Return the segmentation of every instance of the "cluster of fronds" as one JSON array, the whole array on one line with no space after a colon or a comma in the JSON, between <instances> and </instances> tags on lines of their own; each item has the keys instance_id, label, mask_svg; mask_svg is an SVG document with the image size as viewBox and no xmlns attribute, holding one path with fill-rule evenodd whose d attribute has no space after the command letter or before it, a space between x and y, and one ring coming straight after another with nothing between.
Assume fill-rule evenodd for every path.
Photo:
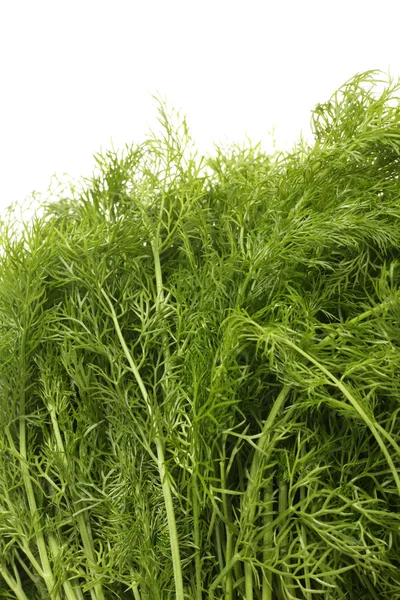
<instances>
[{"instance_id":1,"label":"cluster of fronds","mask_svg":"<svg viewBox=\"0 0 400 600\"><path fill-rule=\"evenodd\" d=\"M258 148L217 150L214 158L196 160L185 122L174 132L163 109L159 110L166 135L118 153L96 156L98 171L81 191L41 208L43 212L16 234L10 222L2 224L0 270L0 598L68 600L255 599L259 600L328 599L400 599L400 156L400 124L399 85L391 82L377 94L375 72L354 77L313 113L314 146L300 145L290 154L268 157Z\"/></svg>"}]
</instances>

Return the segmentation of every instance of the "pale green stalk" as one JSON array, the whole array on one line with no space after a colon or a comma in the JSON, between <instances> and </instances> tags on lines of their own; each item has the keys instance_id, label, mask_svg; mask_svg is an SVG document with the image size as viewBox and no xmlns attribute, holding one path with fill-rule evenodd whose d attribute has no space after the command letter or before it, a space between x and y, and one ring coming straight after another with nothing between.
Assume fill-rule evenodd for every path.
<instances>
[{"instance_id":1,"label":"pale green stalk","mask_svg":"<svg viewBox=\"0 0 400 600\"><path fill-rule=\"evenodd\" d=\"M231 512L228 503L228 495L225 491L227 483L226 479L225 458L225 447L224 450L224 454L220 462L222 496L223 510L226 521L225 530L225 564L229 564L233 555L234 546L233 541L233 536L230 525L231 517ZM233 581L232 570L230 570L227 575L225 583L225 591L227 598L232 598L233 594Z\"/></svg>"},{"instance_id":2,"label":"pale green stalk","mask_svg":"<svg viewBox=\"0 0 400 600\"><path fill-rule=\"evenodd\" d=\"M209 589L209 599L212 600L214 599L214 592L227 576L228 573L233 569L235 565L241 558L240 554L235 554L232 558L229 563L228 562L219 574L218 577L214 580Z\"/></svg>"},{"instance_id":3,"label":"pale green stalk","mask_svg":"<svg viewBox=\"0 0 400 600\"><path fill-rule=\"evenodd\" d=\"M21 582L16 580L11 574L7 568L7 567L0 565L0 574L4 580L10 588L14 593L17 600L29 600L23 590L21 586Z\"/></svg>"},{"instance_id":4,"label":"pale green stalk","mask_svg":"<svg viewBox=\"0 0 400 600\"><path fill-rule=\"evenodd\" d=\"M262 432L257 443L257 448L254 454L250 470L248 485L243 499L242 510L246 524L251 527L254 522L257 505L257 497L259 489L259 478L261 477L264 455L269 450L268 445L270 441L270 434L277 417L284 405L290 390L290 386L284 386L274 403L268 416L264 424ZM245 574L246 600L252 600L254 588L253 581L253 569L249 560L244 564Z\"/></svg>"},{"instance_id":5,"label":"pale green stalk","mask_svg":"<svg viewBox=\"0 0 400 600\"><path fill-rule=\"evenodd\" d=\"M288 506L288 486L287 481L281 481L279 485L278 506L278 512L282 519L281 529L284 533L284 522L285 524L284 516L287 510ZM284 598L292 598L291 594L288 597L291 582L291 578L288 574L288 568L283 563L281 568L282 572L281 583L283 587ZM281 558L286 561L289 561L288 552L288 543L286 539L283 539L280 548Z\"/></svg>"},{"instance_id":6,"label":"pale green stalk","mask_svg":"<svg viewBox=\"0 0 400 600\"><path fill-rule=\"evenodd\" d=\"M160 475L163 486L164 495L169 528L172 558L174 573L176 600L184 600L184 595L182 570L178 535L170 485L167 479L168 475L165 467L164 450L164 443L161 447L161 440L156 440L159 463L161 466ZM156 236L152 241L152 246L155 268L157 295L156 311L161 311L164 304L164 289L161 269L159 240L161 223L159 221ZM164 374L166 378L163 382L164 392L166 398L169 392L170 358L170 353L167 334L165 330L162 333L162 341L164 356ZM162 210L165 204L162 203Z\"/></svg>"},{"instance_id":7,"label":"pale green stalk","mask_svg":"<svg viewBox=\"0 0 400 600\"><path fill-rule=\"evenodd\" d=\"M304 578L305 582L305 586L307 590L311 590L312 588L311 581L309 575L309 569L308 564L304 564L304 572L305 576ZM308 544L307 536L307 532L306 528L302 522L301 529L301 544L304 550L306 549ZM306 487L303 484L300 488L300 500L303 505L306 499L307 493ZM305 591L305 596L306 600L312 600L312 591ZM305 443L301 447L301 453L303 459L306 454Z\"/></svg>"},{"instance_id":8,"label":"pale green stalk","mask_svg":"<svg viewBox=\"0 0 400 600\"><path fill-rule=\"evenodd\" d=\"M307 591L304 592L306 600L312 600L312 587L311 580L309 574L310 573L309 568L306 563L304 566L304 574L305 586ZM304 550L306 549L308 540L307 536L307 532L303 523L301 526L301 543ZM300 495L301 501L305 501L304 500L306 496L306 491L303 485L300 489Z\"/></svg>"},{"instance_id":9,"label":"pale green stalk","mask_svg":"<svg viewBox=\"0 0 400 600\"><path fill-rule=\"evenodd\" d=\"M42 576L45 582L46 587L52 600L59 600L59 594L54 592L55 583L48 555L46 542L40 522L40 519L28 465L27 446L26 417L25 413L26 409L26 387L27 383L25 374L26 372L25 358L27 350L26 347L26 332L27 326L24 322L21 346L21 374L23 374L20 389L20 407L19 434L20 445L19 450L21 458L20 462L22 478L26 492L29 507L31 515L43 573Z\"/></svg>"},{"instance_id":10,"label":"pale green stalk","mask_svg":"<svg viewBox=\"0 0 400 600\"><path fill-rule=\"evenodd\" d=\"M170 536L172 559L174 571L176 600L184 600L184 595L182 573L180 559L179 545L170 483L165 465L164 444L160 436L160 426L158 422L158 417L155 415L150 403L147 390L122 334L114 308L106 292L102 289L102 293L105 298L110 309L115 328L124 353L137 382L148 410L151 418L155 426L156 433L154 438L154 442L156 446L158 467L162 486Z\"/></svg>"},{"instance_id":11,"label":"pale green stalk","mask_svg":"<svg viewBox=\"0 0 400 600\"><path fill-rule=\"evenodd\" d=\"M265 487L264 494L264 501L266 514L263 519L263 526L265 530L263 538L263 558L264 568L262 574L262 593L261 600L272 600L273 589L272 586L272 573L269 568L271 561L271 556L273 540L273 492L274 492L272 472Z\"/></svg>"},{"instance_id":12,"label":"pale green stalk","mask_svg":"<svg viewBox=\"0 0 400 600\"><path fill-rule=\"evenodd\" d=\"M84 549L89 562L89 569L93 578L96 578L96 562L93 550L93 544L90 532L90 526L85 517L84 508L83 506L76 517ZM58 451L61 459L66 468L68 465L65 449L58 423L53 402L48 398L48 409L50 414ZM94 587L90 589L92 600L105 600L104 592L100 583L96 583ZM67 600L72 600L75 598L74 591L67 580L64 584L64 588L67 596ZM54 556L57 552L57 542L54 539L49 542Z\"/></svg>"},{"instance_id":13,"label":"pale green stalk","mask_svg":"<svg viewBox=\"0 0 400 600\"><path fill-rule=\"evenodd\" d=\"M63 587L65 595L66 600L79 600L79 596L76 595L76 589L74 588L69 580L63 581ZM49 545L54 561L59 557L60 551L54 534L50 533L48 537L49 541Z\"/></svg>"},{"instance_id":14,"label":"pale green stalk","mask_svg":"<svg viewBox=\"0 0 400 600\"><path fill-rule=\"evenodd\" d=\"M203 595L202 592L202 582L201 559L201 546L200 523L200 516L196 476L193 472L191 490L193 513L193 537L195 549L194 548L195 572L195 600L202 600Z\"/></svg>"},{"instance_id":15,"label":"pale green stalk","mask_svg":"<svg viewBox=\"0 0 400 600\"><path fill-rule=\"evenodd\" d=\"M221 537L221 525L219 521L218 520L214 529L215 542L216 556L218 560L218 564L221 573L224 569L223 543Z\"/></svg>"}]
</instances>

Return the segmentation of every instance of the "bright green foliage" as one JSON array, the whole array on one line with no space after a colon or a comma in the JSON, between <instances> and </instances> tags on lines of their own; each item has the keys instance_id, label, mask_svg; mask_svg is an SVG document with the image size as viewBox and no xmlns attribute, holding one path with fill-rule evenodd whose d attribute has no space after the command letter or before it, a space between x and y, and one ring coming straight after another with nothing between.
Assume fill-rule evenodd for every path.
<instances>
[{"instance_id":1,"label":"bright green foliage","mask_svg":"<svg viewBox=\"0 0 400 600\"><path fill-rule=\"evenodd\" d=\"M187 600L400 599L400 106L396 95L400 86L389 82L383 92L376 93L376 72L355 77L313 113L314 146L299 145L292 153L267 158L259 147L218 149L214 158L198 160L191 148L185 121L174 131L162 107L159 111L165 135L124 151L96 157L99 170L81 191L41 208L43 213L16 235L10 222L2 225L0 276L0 598L68 600Z\"/></svg>"}]
</instances>

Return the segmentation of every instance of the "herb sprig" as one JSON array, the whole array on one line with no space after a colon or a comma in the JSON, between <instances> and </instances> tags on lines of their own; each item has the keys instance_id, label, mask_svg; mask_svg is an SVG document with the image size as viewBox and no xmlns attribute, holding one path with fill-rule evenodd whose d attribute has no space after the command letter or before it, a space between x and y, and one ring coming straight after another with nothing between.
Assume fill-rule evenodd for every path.
<instances>
[{"instance_id":1,"label":"herb sprig","mask_svg":"<svg viewBox=\"0 0 400 600\"><path fill-rule=\"evenodd\" d=\"M290 153L266 156L259 146L216 148L215 157L197 157L184 118L175 129L162 104L159 109L164 135L151 135L143 144L96 156L97 172L79 190L44 206L31 222L16 232L13 220L2 222L0 270L0 450L0 597L21 600L204 599L262 600L400 598L400 499L400 337L399 330L400 284L400 135L399 84L386 80L384 91L376 92L382 74L367 72L353 78L313 112L314 145L301 142Z\"/></svg>"}]
</instances>

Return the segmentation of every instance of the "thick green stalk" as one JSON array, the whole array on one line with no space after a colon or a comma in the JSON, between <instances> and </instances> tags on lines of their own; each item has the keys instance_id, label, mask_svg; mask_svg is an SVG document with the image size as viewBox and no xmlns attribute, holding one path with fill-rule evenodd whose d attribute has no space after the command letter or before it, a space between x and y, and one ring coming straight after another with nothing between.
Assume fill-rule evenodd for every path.
<instances>
[{"instance_id":1,"label":"thick green stalk","mask_svg":"<svg viewBox=\"0 0 400 600\"><path fill-rule=\"evenodd\" d=\"M40 558L43 578L51 599L59 600L59 594L54 592L55 583L47 551L47 547L40 520L27 459L27 442L26 419L25 411L26 407L26 366L25 359L27 350L26 347L26 332L27 328L24 324L22 338L20 372L21 379L20 390L20 408L19 431L19 447L21 471L23 481L27 497L37 544Z\"/></svg>"},{"instance_id":2,"label":"thick green stalk","mask_svg":"<svg viewBox=\"0 0 400 600\"><path fill-rule=\"evenodd\" d=\"M256 512L256 503L259 486L259 480L266 451L268 450L271 429L279 413L283 407L290 390L290 386L284 386L276 399L264 424L263 430L259 438L250 470L249 480L246 492L243 498L242 509L242 520L245 520L246 526L253 526ZM245 578L246 600L253 600L253 571L251 563L247 561L244 566L245 572Z\"/></svg>"},{"instance_id":3,"label":"thick green stalk","mask_svg":"<svg viewBox=\"0 0 400 600\"><path fill-rule=\"evenodd\" d=\"M217 521L214 529L216 553L218 561L220 571L221 573L224 569L224 560L222 544L221 533L221 525L220 521Z\"/></svg>"},{"instance_id":4,"label":"thick green stalk","mask_svg":"<svg viewBox=\"0 0 400 600\"><path fill-rule=\"evenodd\" d=\"M253 582L253 570L251 562L247 560L244 565L245 581L245 600L253 600L254 585Z\"/></svg>"},{"instance_id":5,"label":"thick green stalk","mask_svg":"<svg viewBox=\"0 0 400 600\"><path fill-rule=\"evenodd\" d=\"M199 505L198 498L196 475L192 474L192 496L193 518L193 532L195 551L194 559L195 561L195 600L202 600L202 583L201 560L201 546L200 523Z\"/></svg>"},{"instance_id":6,"label":"thick green stalk","mask_svg":"<svg viewBox=\"0 0 400 600\"><path fill-rule=\"evenodd\" d=\"M220 572L218 576L211 585L209 589L209 599L212 600L214 599L214 593L216 589L226 578L228 573L233 569L235 565L241 558L240 554L235 554L229 563L227 563L223 570Z\"/></svg>"},{"instance_id":7,"label":"thick green stalk","mask_svg":"<svg viewBox=\"0 0 400 600\"><path fill-rule=\"evenodd\" d=\"M78 580L74 578L74 579L71 580L71 584L74 590L75 595L76 593L77 600L84 600L83 592L82 591Z\"/></svg>"},{"instance_id":8,"label":"thick green stalk","mask_svg":"<svg viewBox=\"0 0 400 600\"><path fill-rule=\"evenodd\" d=\"M86 522L85 513L82 509L76 517L84 549L88 560L90 573L94 578L96 575L96 562L93 550L93 544L90 532L89 524ZM105 600L104 593L101 584L97 583L94 587L90 589L92 600Z\"/></svg>"},{"instance_id":9,"label":"thick green stalk","mask_svg":"<svg viewBox=\"0 0 400 600\"><path fill-rule=\"evenodd\" d=\"M272 572L265 569L271 560L271 555L273 539L273 531L272 527L273 521L273 478L271 473L271 475L264 491L264 501L266 509L266 514L264 518L263 525L265 531L263 539L263 556L264 570L262 576L262 600L272 600Z\"/></svg>"},{"instance_id":10,"label":"thick green stalk","mask_svg":"<svg viewBox=\"0 0 400 600\"><path fill-rule=\"evenodd\" d=\"M228 495L224 490L222 493L223 510L226 521L225 530L226 543L225 554L225 564L229 564L232 558L234 546L233 545L233 532L228 524L231 520L231 512L228 503ZM230 570L227 575L225 583L226 589L226 596L230 599L233 595L233 583L232 570ZM221 489L225 490L227 486L225 468L225 451L220 464L221 478Z\"/></svg>"},{"instance_id":11,"label":"thick green stalk","mask_svg":"<svg viewBox=\"0 0 400 600\"><path fill-rule=\"evenodd\" d=\"M113 306L106 292L102 289L101 291L106 300L110 310L116 332L127 360L138 384L150 416L154 423L156 433L154 439L157 451L157 464L161 481L166 511L170 537L170 542L176 592L176 600L184 600L184 595L182 571L181 566L179 544L171 488L165 464L164 444L160 435L160 425L151 405L146 387L141 377L138 369L125 341Z\"/></svg>"},{"instance_id":12,"label":"thick green stalk","mask_svg":"<svg viewBox=\"0 0 400 600\"><path fill-rule=\"evenodd\" d=\"M159 460L161 481L163 486L164 498L167 514L170 535L170 539L176 591L176 600L183 600L184 596L182 570L181 566L179 542L177 532L176 521L171 492L171 487L167 478L164 456L164 445L159 438L156 443ZM159 223L156 237L152 242L152 246L155 269L157 295L156 308L157 312L161 310L164 303L164 289L162 276L159 246L159 235L160 223ZM167 335L165 329L162 333L162 341L164 356L164 371L165 377L163 385L164 391L164 395L168 396L168 379L171 366L170 361L170 354Z\"/></svg>"},{"instance_id":13,"label":"thick green stalk","mask_svg":"<svg viewBox=\"0 0 400 600\"><path fill-rule=\"evenodd\" d=\"M141 600L141 598L138 587L136 584L134 584L132 585L132 589L134 596L135 600Z\"/></svg>"},{"instance_id":14,"label":"thick green stalk","mask_svg":"<svg viewBox=\"0 0 400 600\"><path fill-rule=\"evenodd\" d=\"M183 580L181 567L179 543L176 525L175 513L174 510L170 483L168 477L165 465L164 452L164 447L160 438L156 438L155 441L159 466L160 478L161 479L168 524L170 536L171 553L174 572L175 588L176 600L184 600Z\"/></svg>"},{"instance_id":15,"label":"thick green stalk","mask_svg":"<svg viewBox=\"0 0 400 600\"><path fill-rule=\"evenodd\" d=\"M286 481L282 481L279 486L278 507L278 511L280 516L284 515L287 510L288 504L287 502L288 498L288 485ZM290 587L290 578L288 575L288 570L286 566L282 564L282 571L283 575L281 580L284 586L284 597L287 597L286 593L290 593L288 591ZM281 558L287 560L288 543L285 538L282 543L281 550ZM284 519L281 523L281 531L284 527Z\"/></svg>"},{"instance_id":16,"label":"thick green stalk","mask_svg":"<svg viewBox=\"0 0 400 600\"><path fill-rule=\"evenodd\" d=\"M303 522L301 525L301 544L304 550L307 548L307 531ZM305 586L307 590L311 590L311 581L309 575L309 568L307 564L304 567L305 582ZM300 488L300 496L301 504L304 505L306 499L307 493L306 488L303 484ZM301 455L303 459L306 455L306 448L304 443L301 447ZM312 600L311 591L306 591L305 596L306 600Z\"/></svg>"},{"instance_id":17,"label":"thick green stalk","mask_svg":"<svg viewBox=\"0 0 400 600\"><path fill-rule=\"evenodd\" d=\"M89 569L93 579L96 575L96 562L93 550L93 545L89 525L86 521L83 510L80 510L76 517L84 549L89 562ZM54 405L50 397L48 400L48 409L50 414L58 451L65 467L67 467L67 458L57 419ZM94 587L90 589L92 600L105 600L104 593L101 584L97 583ZM67 594L67 599L70 600L68 594L72 593L67 581L65 590ZM55 541L52 546L52 552L56 551Z\"/></svg>"},{"instance_id":18,"label":"thick green stalk","mask_svg":"<svg viewBox=\"0 0 400 600\"><path fill-rule=\"evenodd\" d=\"M304 565L304 572L305 586L308 591L305 592L305 596L306 600L312 600L311 591L311 581L309 575L309 569L308 565ZM303 522L301 525L301 542L304 550L307 546L307 530ZM304 486L300 486L300 499L303 505L306 498L306 490Z\"/></svg>"},{"instance_id":19,"label":"thick green stalk","mask_svg":"<svg viewBox=\"0 0 400 600\"><path fill-rule=\"evenodd\" d=\"M16 581L7 568L7 567L0 565L0 574L4 580L13 592L17 600L29 600L22 588L20 581Z\"/></svg>"},{"instance_id":20,"label":"thick green stalk","mask_svg":"<svg viewBox=\"0 0 400 600\"><path fill-rule=\"evenodd\" d=\"M78 596L76 595L76 591L69 580L63 581L63 587L65 595L66 600L79 600ZM53 555L53 559L57 559L60 551L54 534L50 534L48 535L50 549Z\"/></svg>"}]
</instances>

